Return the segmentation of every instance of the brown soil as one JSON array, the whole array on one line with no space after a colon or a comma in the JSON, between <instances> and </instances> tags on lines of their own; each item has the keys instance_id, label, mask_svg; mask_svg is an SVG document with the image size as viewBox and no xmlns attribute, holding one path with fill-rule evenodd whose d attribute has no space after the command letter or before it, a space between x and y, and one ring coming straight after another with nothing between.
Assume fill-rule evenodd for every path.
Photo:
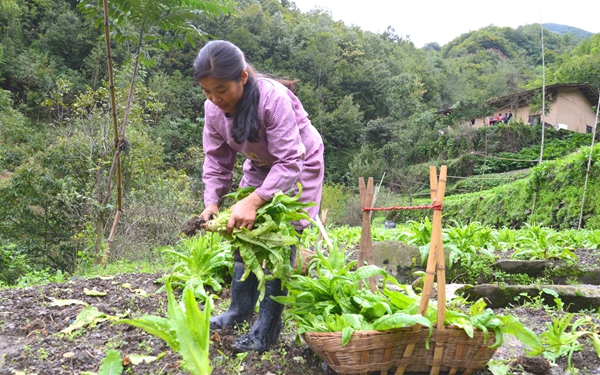
<instances>
[{"instance_id":1,"label":"brown soil","mask_svg":"<svg viewBox=\"0 0 600 375\"><path fill-rule=\"evenodd\" d=\"M131 354L140 354L156 356L164 352L165 357L149 364L128 365L125 374L186 374L180 367L181 356L169 349L163 341L139 329L126 325L112 325L108 322L76 331L69 336L58 333L71 324L84 306L77 304L59 307L50 305L54 300L69 299L81 300L112 316L129 311L131 317L138 317L144 314L166 316L166 297L164 292L154 293L162 286L154 281L163 275L155 274L125 274L109 278L96 278L92 279L74 278L67 283L17 289L0 289L0 375L15 374L18 370L25 374L51 375L58 374L78 374L84 371L98 372L99 366L108 349L117 349L124 359ZM236 357L230 345L240 333L232 329L213 332L210 358L214 367L213 374L278 375L302 375L334 374L304 343L296 345L294 332L290 329L285 329L278 343L269 351L261 355L250 353L244 358ZM514 369L523 369L517 373L542 374L557 374L558 369L566 369L566 360L561 359L553 371L543 358L528 359L524 357L524 349L521 343L507 336L504 344L496 353L494 358L510 360ZM552 321L552 313L540 308L515 307L501 312L512 314L537 333L546 330L546 323ZM591 343L585 342L582 351L573 355L573 365L580 370L580 374L600 374L600 360L593 350ZM84 289L106 292L105 297L92 297L84 294ZM222 295L222 301L227 301L229 291L225 290ZM491 374L486 370L480 370L477 375ZM140 289L148 293L142 296ZM220 311L217 300L216 312Z\"/></svg>"}]
</instances>

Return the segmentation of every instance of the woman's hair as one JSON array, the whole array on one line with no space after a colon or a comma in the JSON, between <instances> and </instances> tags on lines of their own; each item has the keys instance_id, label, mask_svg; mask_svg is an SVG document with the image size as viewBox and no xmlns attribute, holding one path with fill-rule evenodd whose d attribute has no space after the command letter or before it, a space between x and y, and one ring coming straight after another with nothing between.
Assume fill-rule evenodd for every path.
<instances>
[{"instance_id":1,"label":"woman's hair","mask_svg":"<svg viewBox=\"0 0 600 375\"><path fill-rule=\"evenodd\" d=\"M210 76L214 78L233 81L241 79L241 74L244 68L248 73L248 78L244 88L242 97L238 102L236 106L231 134L234 140L239 144L246 140L257 143L260 139L259 134L260 123L258 113L259 91L257 83L257 74L254 68L245 59L243 52L231 42L220 40L215 40L207 43L200 51L194 62L194 79L197 83L200 79ZM274 79L296 94L296 84L298 80Z\"/></svg>"},{"instance_id":2,"label":"woman's hair","mask_svg":"<svg viewBox=\"0 0 600 375\"><path fill-rule=\"evenodd\" d=\"M231 133L233 138L237 143L241 143L246 140L253 142L257 142L260 140L259 133L260 124L258 114L259 91L256 79L256 73L253 68L246 62L243 52L236 46L230 42L226 41L217 40L208 42L200 51L194 62L194 80L197 82L201 79L209 76L218 79L235 81L241 79L242 70L246 69L248 73L248 78L243 90L243 95L236 105Z\"/></svg>"}]
</instances>

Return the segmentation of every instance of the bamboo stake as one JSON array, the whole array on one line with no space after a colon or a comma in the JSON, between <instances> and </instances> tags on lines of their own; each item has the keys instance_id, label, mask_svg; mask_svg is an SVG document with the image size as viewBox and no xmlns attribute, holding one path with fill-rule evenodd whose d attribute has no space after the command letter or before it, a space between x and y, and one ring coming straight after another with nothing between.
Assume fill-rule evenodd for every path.
<instances>
[{"instance_id":1,"label":"bamboo stake","mask_svg":"<svg viewBox=\"0 0 600 375\"><path fill-rule=\"evenodd\" d=\"M378 195L379 192L382 185L383 181L385 177L385 172L384 172L381 179L379 183L375 188L374 194L373 196L372 207L374 207L376 203ZM370 216L371 219L373 211L369 212Z\"/></svg>"},{"instance_id":2,"label":"bamboo stake","mask_svg":"<svg viewBox=\"0 0 600 375\"><path fill-rule=\"evenodd\" d=\"M436 247L433 251L437 252L437 259L436 264L437 272L438 294L437 299L438 305L437 314L437 328L438 332L446 330L444 323L446 312L446 287L445 264L445 260L442 237L442 226L441 222L442 214L442 210L434 210L433 215L432 243ZM443 204L446 181L446 176L447 170L446 166L442 166L440 172L438 183L438 189L436 198L433 203ZM443 353L444 346L443 342L436 341L436 345L434 353L434 361L441 361ZM438 375L440 370L440 366L434 366L431 370L430 375Z\"/></svg>"},{"instance_id":3,"label":"bamboo stake","mask_svg":"<svg viewBox=\"0 0 600 375\"><path fill-rule=\"evenodd\" d=\"M367 264L374 265L374 256L372 243L371 226L371 212L364 212L363 215L367 214L368 222L368 235L366 245L366 256ZM366 199L365 201L366 207L371 208L373 207L374 197L374 183L373 178L370 177L368 180L366 193L367 193ZM377 285L376 278L377 277L373 276L369 278L371 292L375 293ZM363 220L363 226L365 223Z\"/></svg>"},{"instance_id":4,"label":"bamboo stake","mask_svg":"<svg viewBox=\"0 0 600 375\"><path fill-rule=\"evenodd\" d=\"M594 145L596 134L598 120L600 107L600 95L596 111L596 115L593 128L592 136L592 140L590 148L590 153L587 166L586 172L586 176L584 184L584 188L582 198L581 207L578 225L578 229L581 229L583 214L585 199L587 190L589 175L590 172Z\"/></svg>"},{"instance_id":5,"label":"bamboo stake","mask_svg":"<svg viewBox=\"0 0 600 375\"><path fill-rule=\"evenodd\" d=\"M325 224L326 224L326 221L328 210L326 209L321 212L320 221L323 227L323 229ZM317 243L321 242L323 239L324 235L324 228L323 230L323 231L320 230L317 236Z\"/></svg>"},{"instance_id":6,"label":"bamboo stake","mask_svg":"<svg viewBox=\"0 0 600 375\"><path fill-rule=\"evenodd\" d=\"M365 182L363 177L359 177L359 186L360 204L361 210L365 207L366 191L366 187ZM361 231L361 239L359 245L358 262L357 267L361 267L366 260L366 256L364 250L364 244L363 239L364 237ZM361 213L363 214L362 221L363 219L362 225L362 229L364 232L364 212ZM369 235L370 233L370 225L369 227Z\"/></svg>"},{"instance_id":7,"label":"bamboo stake","mask_svg":"<svg viewBox=\"0 0 600 375\"><path fill-rule=\"evenodd\" d=\"M433 287L435 272L438 276L438 328L444 324L445 316L445 279L444 256L442 243L441 220L441 210L434 210L433 217L431 240L426 271L426 275L420 302L419 311L420 315L425 315ZM435 166L430 166L430 195L433 203L443 204L443 199L445 191L447 168L445 165L441 167L439 183L437 177ZM434 359L442 359L443 343L436 343L436 348L434 354ZM410 343L405 349L403 356L405 358L411 357L414 351L415 343ZM398 367L395 375L404 375L407 365ZM431 370L430 374L434 375L439 373L439 366L435 366ZM413 332L419 331L422 327L418 324L413 327ZM444 288L442 291L440 284L440 277L444 278L443 284ZM443 301L443 306L440 302L440 296ZM442 315L440 324L440 309Z\"/></svg>"},{"instance_id":8,"label":"bamboo stake","mask_svg":"<svg viewBox=\"0 0 600 375\"><path fill-rule=\"evenodd\" d=\"M545 130L545 95L546 91L545 86L546 85L545 80L545 57L544 48L543 29L543 25L541 15L540 16L541 36L542 58L542 103L541 124L542 128L541 139L541 146L540 150L539 163L542 163L543 159L544 146Z\"/></svg>"},{"instance_id":9,"label":"bamboo stake","mask_svg":"<svg viewBox=\"0 0 600 375\"><path fill-rule=\"evenodd\" d=\"M365 263L372 264L374 263L373 259L374 259L373 253L370 217L370 211L363 211L361 237L359 248L358 263L358 267L362 267ZM373 197L373 179L371 176L368 180L367 186L365 188L364 178L360 177L359 180L359 187L361 208L372 207ZM369 280L371 292L375 292L376 288L376 282L375 277L371 277Z\"/></svg>"}]
</instances>

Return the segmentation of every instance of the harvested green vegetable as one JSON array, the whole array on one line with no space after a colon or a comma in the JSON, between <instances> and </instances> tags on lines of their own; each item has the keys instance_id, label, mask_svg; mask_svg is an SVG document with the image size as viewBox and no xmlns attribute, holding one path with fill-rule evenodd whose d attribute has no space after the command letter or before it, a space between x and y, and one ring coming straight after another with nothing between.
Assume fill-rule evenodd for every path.
<instances>
[{"instance_id":1,"label":"harvested green vegetable","mask_svg":"<svg viewBox=\"0 0 600 375\"><path fill-rule=\"evenodd\" d=\"M246 280L251 271L255 274L259 282L259 301L264 298L266 282L273 279L281 279L285 282L293 272L290 262L291 245L298 245L299 234L291 222L305 220L312 221L304 208L316 205L312 202L304 203L299 201L303 189L298 183L298 193L294 196L285 194L281 191L275 194L273 198L258 209L253 229L241 228L234 228L231 234L227 234L226 228L231 216L231 209L223 210L214 218L203 225L204 230L218 233L231 244L233 250L238 249L245 263L245 272L241 279ZM241 188L223 198L232 198L234 203L248 196L256 188ZM265 268L267 272L263 269L263 262Z\"/></svg>"},{"instance_id":2,"label":"harvested green vegetable","mask_svg":"<svg viewBox=\"0 0 600 375\"><path fill-rule=\"evenodd\" d=\"M410 286L399 284L396 279L375 265L364 266L355 270L356 261L349 261L348 256L334 243L326 257L317 245L316 256L310 264L308 275L316 274L316 277L300 275L293 275L287 285L289 292L287 296L274 297L274 300L287 306L284 317L287 322L297 327L297 340L300 341L300 335L307 332L342 332L342 345L347 345L354 331L383 330L420 325L429 329L431 333L437 320L437 304L432 301L423 317L418 312L421 296L414 293ZM503 343L503 334L512 334L531 349L531 355L540 353L541 345L539 338L529 329L511 315L497 315L480 300L471 306L467 314L456 310L447 310L444 324L460 327L472 338L476 329L483 331L486 342L491 330L495 335L495 341L491 348L498 347ZM373 276L382 277L383 291L372 292L367 288L359 288L360 283L366 284L368 279ZM388 285L395 285L397 290L392 290Z\"/></svg>"}]
</instances>

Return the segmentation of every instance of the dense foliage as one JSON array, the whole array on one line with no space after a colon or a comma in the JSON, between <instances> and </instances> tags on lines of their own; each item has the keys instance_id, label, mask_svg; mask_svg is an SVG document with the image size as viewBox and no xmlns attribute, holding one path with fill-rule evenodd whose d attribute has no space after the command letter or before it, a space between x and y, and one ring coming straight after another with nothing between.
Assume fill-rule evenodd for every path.
<instances>
[{"instance_id":1,"label":"dense foliage","mask_svg":"<svg viewBox=\"0 0 600 375\"><path fill-rule=\"evenodd\" d=\"M353 222L357 205L353 188L358 176L381 178L391 194L416 195L426 178L424 164L448 163L452 175L462 177L531 167L525 162L500 161L477 154L518 153L512 159L534 159L541 129L516 124L478 131L458 126L465 118L490 111L482 102L524 88L541 86L540 25L525 25L515 29L490 26L461 35L443 47L433 44L420 49L390 28L378 35L334 20L329 12L318 8L303 14L288 0L192 1L168 1L161 10L151 7L156 3L113 1L112 57L115 70L117 113L122 117L136 65L139 61L127 126L127 139L131 146L130 154L122 154L124 211L111 252L112 258L155 259L157 247L175 244L180 226L199 208L201 192L203 94L192 80L191 66L199 46L208 38L228 39L238 45L260 72L283 78L300 79L297 93L326 144L326 204L339 209L331 215L337 222ZM0 3L0 251L1 281L12 284L18 276L33 270L68 271L92 265L106 248L105 242L114 214L114 192L108 194L109 172L114 152L105 41L99 24L100 2L64 0L5 0ZM544 35L548 84L564 82L589 82L594 89L600 86L600 34L583 39L570 33L558 34L548 31ZM540 166L536 175L520 182L528 187L518 190L528 199L539 191L537 212L553 205L547 187L550 167ZM585 139L549 131L546 159L556 159L582 145ZM557 227L573 226L575 214L570 206L579 192L573 186L562 193L560 212L548 214L544 222ZM497 203L485 208L492 213L485 222L514 225L527 216L526 210ZM477 187L464 183L451 192L475 191ZM441 116L438 111L454 106L455 116ZM166 11L179 8L181 19ZM588 216L596 212L592 204L585 210Z\"/></svg>"}]
</instances>

